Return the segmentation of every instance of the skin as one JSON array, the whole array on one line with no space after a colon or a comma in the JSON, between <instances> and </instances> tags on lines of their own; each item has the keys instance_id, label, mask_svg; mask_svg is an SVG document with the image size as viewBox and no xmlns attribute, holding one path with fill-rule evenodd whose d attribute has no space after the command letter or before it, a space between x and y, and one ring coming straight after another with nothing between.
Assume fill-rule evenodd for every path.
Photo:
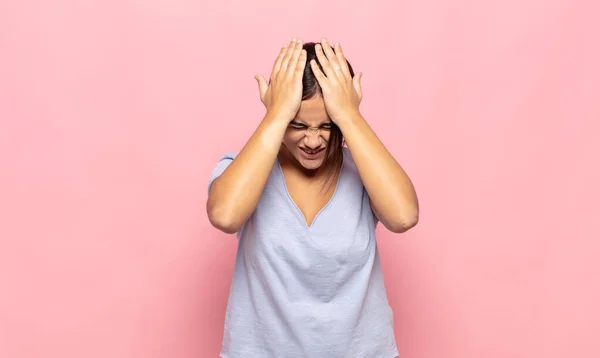
<instances>
[{"instance_id":1,"label":"skin","mask_svg":"<svg viewBox=\"0 0 600 358\"><path fill-rule=\"evenodd\" d=\"M331 46L325 37L316 48L317 57L323 68L324 74L314 62L309 63L322 89L323 96L301 102L302 86L302 74L307 61L301 40L293 40L282 48L275 62L269 84L262 75L256 76L262 101L268 111L257 129L235 159L217 180L213 182L207 202L207 214L212 225L228 234L237 232L255 209L275 161L279 159L290 194L310 225L316 214L328 201L335 188L320 193L319 180L314 180L316 169L323 164L324 150L317 159L308 159L302 154L302 149L320 149L326 146L328 138L326 131L320 130L318 134L294 129L303 125L313 128L318 128L331 121L340 128L371 200L372 209L385 227L395 233L405 232L417 224L419 211L417 196L409 177L377 137L360 112L359 105L362 99L361 72L352 78L340 45Z\"/></svg>"},{"instance_id":2,"label":"skin","mask_svg":"<svg viewBox=\"0 0 600 358\"><path fill-rule=\"evenodd\" d=\"M316 96L314 98L302 101L300 109L295 117L290 124L284 135L280 161L285 162L291 159L298 168L304 170L307 176L312 176L317 169L324 163L325 155L325 150L329 141L332 121L329 117L322 97ZM306 151L319 151L317 159L308 158L305 154Z\"/></svg>"},{"instance_id":3,"label":"skin","mask_svg":"<svg viewBox=\"0 0 600 358\"><path fill-rule=\"evenodd\" d=\"M326 110L323 97L317 96L302 102L300 109L288 128L285 132L278 158L281 165L288 191L293 200L305 217L307 226L311 225L314 218L321 208L325 206L332 196L336 186L327 186L325 191L322 190L322 175L317 174L317 169L322 166L325 160L325 152L330 136L331 121ZM316 158L307 158L304 150L318 151ZM333 183L337 182L337 173Z\"/></svg>"}]
</instances>

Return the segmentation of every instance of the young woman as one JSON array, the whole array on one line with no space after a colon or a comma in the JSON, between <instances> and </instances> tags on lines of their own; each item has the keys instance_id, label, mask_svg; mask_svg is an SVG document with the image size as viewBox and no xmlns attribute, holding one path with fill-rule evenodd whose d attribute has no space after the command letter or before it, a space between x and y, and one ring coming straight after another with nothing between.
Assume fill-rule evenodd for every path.
<instances>
[{"instance_id":1,"label":"young woman","mask_svg":"<svg viewBox=\"0 0 600 358\"><path fill-rule=\"evenodd\" d=\"M390 358L398 356L393 329L393 313L387 300L375 237L375 227L379 221L390 231L401 234L416 225L419 211L417 197L410 179L377 137L359 111L362 95L360 83L362 73L355 76L338 43L332 48L325 38L319 44L305 43L295 38L282 48L275 62L269 82L262 76L256 76L261 99L266 107L266 116L241 151L224 155L217 164L210 178L207 211L211 225L224 232L237 234L239 244L227 310L221 357L231 358L246 357L328 357L375 357Z\"/></svg>"}]
</instances>

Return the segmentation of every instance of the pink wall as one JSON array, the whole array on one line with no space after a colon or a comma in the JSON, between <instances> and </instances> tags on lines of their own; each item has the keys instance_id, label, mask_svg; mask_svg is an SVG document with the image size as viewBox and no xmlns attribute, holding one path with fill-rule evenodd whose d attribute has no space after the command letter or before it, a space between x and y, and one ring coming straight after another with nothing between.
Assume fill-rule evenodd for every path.
<instances>
[{"instance_id":1,"label":"pink wall","mask_svg":"<svg viewBox=\"0 0 600 358\"><path fill-rule=\"evenodd\" d=\"M416 183L422 209L420 225L406 235L396 236L379 227L379 242L391 304L396 314L397 339L403 358L600 357L600 297L600 232L598 228L599 170L600 91L599 4L593 0L432 1L324 2L240 1L5 1L0 6L0 358L216 357L220 347L226 302L237 241L211 227L205 215L206 185L211 170L222 152L240 149L263 115L254 73L268 74L279 47L293 35L317 42L322 35L341 43L354 67L363 73L363 114Z\"/></svg>"}]
</instances>

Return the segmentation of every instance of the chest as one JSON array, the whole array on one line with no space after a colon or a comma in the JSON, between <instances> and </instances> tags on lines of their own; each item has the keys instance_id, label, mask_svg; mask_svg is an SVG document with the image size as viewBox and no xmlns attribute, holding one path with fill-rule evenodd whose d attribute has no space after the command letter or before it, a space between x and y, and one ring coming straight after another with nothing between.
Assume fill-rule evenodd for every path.
<instances>
[{"instance_id":1,"label":"chest","mask_svg":"<svg viewBox=\"0 0 600 358\"><path fill-rule=\"evenodd\" d=\"M276 167L268 180L259 203L241 233L241 247L247 258L257 265L261 262L283 261L288 265L304 270L321 269L332 263L332 275L342 265L361 265L371 256L375 247L375 232L368 197L356 172L349 170L342 171L330 187L323 187L323 183L316 181L311 183L316 190L306 190L307 183L298 181L291 177L284 179L284 173Z\"/></svg>"},{"instance_id":2,"label":"chest","mask_svg":"<svg viewBox=\"0 0 600 358\"><path fill-rule=\"evenodd\" d=\"M315 218L331 200L335 192L337 177L332 177L327 183L324 178L316 178L312 180L307 180L291 174L283 173L285 187L291 199L303 216L307 226L311 226Z\"/></svg>"}]
</instances>

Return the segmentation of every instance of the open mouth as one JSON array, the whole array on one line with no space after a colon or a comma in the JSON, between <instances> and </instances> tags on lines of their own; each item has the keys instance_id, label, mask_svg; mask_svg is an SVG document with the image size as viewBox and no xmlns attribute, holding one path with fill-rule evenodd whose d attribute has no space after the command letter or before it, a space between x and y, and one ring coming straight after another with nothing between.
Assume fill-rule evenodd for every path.
<instances>
[{"instance_id":1,"label":"open mouth","mask_svg":"<svg viewBox=\"0 0 600 358\"><path fill-rule=\"evenodd\" d=\"M310 156L314 156L318 154L324 150L326 148L323 148L312 150L305 148L300 148L301 150Z\"/></svg>"}]
</instances>

